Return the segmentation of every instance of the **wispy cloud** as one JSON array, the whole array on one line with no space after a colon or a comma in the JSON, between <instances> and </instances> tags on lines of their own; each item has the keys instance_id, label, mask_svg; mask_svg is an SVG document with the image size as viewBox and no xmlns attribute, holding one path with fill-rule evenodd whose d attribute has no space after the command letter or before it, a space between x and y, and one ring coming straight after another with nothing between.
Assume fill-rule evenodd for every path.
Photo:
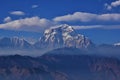
<instances>
[{"instance_id":1,"label":"wispy cloud","mask_svg":"<svg viewBox=\"0 0 120 80\"><path fill-rule=\"evenodd\" d=\"M74 26L73 25L74 29L106 29L110 30L111 29L120 29L120 25L91 25L89 26Z\"/></svg>"},{"instance_id":2,"label":"wispy cloud","mask_svg":"<svg viewBox=\"0 0 120 80\"><path fill-rule=\"evenodd\" d=\"M36 8L40 6L38 5L32 5L32 8Z\"/></svg>"},{"instance_id":3,"label":"wispy cloud","mask_svg":"<svg viewBox=\"0 0 120 80\"><path fill-rule=\"evenodd\" d=\"M55 24L49 20L48 20L44 18L40 18L36 16L36 17L27 18L23 19L15 20L4 24L0 24L0 28L5 29L15 30L24 31L35 31L36 32L37 31L38 32L43 30Z\"/></svg>"},{"instance_id":4,"label":"wispy cloud","mask_svg":"<svg viewBox=\"0 0 120 80\"><path fill-rule=\"evenodd\" d=\"M73 26L75 30L76 29L95 29L103 27L100 25L93 25L91 26Z\"/></svg>"},{"instance_id":5,"label":"wispy cloud","mask_svg":"<svg viewBox=\"0 0 120 80\"><path fill-rule=\"evenodd\" d=\"M73 13L75 14L70 14L62 16L59 16L53 19L55 21L59 21L57 22L64 21L68 22L73 21L77 21L86 22L90 21L95 18L96 18L97 15L89 13L77 12Z\"/></svg>"},{"instance_id":6,"label":"wispy cloud","mask_svg":"<svg viewBox=\"0 0 120 80\"><path fill-rule=\"evenodd\" d=\"M9 17L4 18L4 22L8 22L12 21L11 17L7 16Z\"/></svg>"},{"instance_id":7,"label":"wispy cloud","mask_svg":"<svg viewBox=\"0 0 120 80\"><path fill-rule=\"evenodd\" d=\"M104 5L107 10L111 10L112 8L112 6L107 3L104 4Z\"/></svg>"},{"instance_id":8,"label":"wispy cloud","mask_svg":"<svg viewBox=\"0 0 120 80\"><path fill-rule=\"evenodd\" d=\"M116 21L120 22L120 14L118 13L113 13L109 14L111 13L105 14L95 14L91 13L79 12L75 12L75 13L62 16L59 16L53 19L54 21L61 22L70 22L74 21L85 22L98 21Z\"/></svg>"},{"instance_id":9,"label":"wispy cloud","mask_svg":"<svg viewBox=\"0 0 120 80\"><path fill-rule=\"evenodd\" d=\"M15 15L21 16L26 14L22 11L11 11L13 12L10 12L10 14Z\"/></svg>"},{"instance_id":10,"label":"wispy cloud","mask_svg":"<svg viewBox=\"0 0 120 80\"><path fill-rule=\"evenodd\" d=\"M113 9L112 8L120 6L120 0L116 0L116 1L110 3L112 4L105 3L105 7L109 10Z\"/></svg>"}]
</instances>

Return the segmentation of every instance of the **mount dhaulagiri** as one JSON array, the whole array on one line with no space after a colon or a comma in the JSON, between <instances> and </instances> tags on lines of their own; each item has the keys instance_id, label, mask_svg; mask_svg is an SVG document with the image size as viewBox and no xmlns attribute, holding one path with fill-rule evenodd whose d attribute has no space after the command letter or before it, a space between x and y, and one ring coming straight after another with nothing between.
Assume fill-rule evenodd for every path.
<instances>
[{"instance_id":1,"label":"mount dhaulagiri","mask_svg":"<svg viewBox=\"0 0 120 80\"><path fill-rule=\"evenodd\" d=\"M41 37L39 41L35 43L35 47L40 48L51 48L55 49L53 48L69 47L82 48L86 48L90 47L94 45L91 41L91 40L86 37L83 35L77 33L72 27L73 26L71 26L64 24L65 25L61 25L54 27L53 27L49 29L45 30L43 37Z\"/></svg>"}]
</instances>

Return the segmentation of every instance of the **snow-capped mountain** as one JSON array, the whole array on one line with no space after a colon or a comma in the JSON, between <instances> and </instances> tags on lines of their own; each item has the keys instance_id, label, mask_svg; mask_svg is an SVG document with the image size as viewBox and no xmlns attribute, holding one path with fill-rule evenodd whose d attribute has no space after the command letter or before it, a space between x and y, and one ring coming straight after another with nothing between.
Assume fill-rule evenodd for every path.
<instances>
[{"instance_id":1,"label":"snow-capped mountain","mask_svg":"<svg viewBox=\"0 0 120 80\"><path fill-rule=\"evenodd\" d=\"M114 46L120 46L120 43L115 43Z\"/></svg>"},{"instance_id":2,"label":"snow-capped mountain","mask_svg":"<svg viewBox=\"0 0 120 80\"><path fill-rule=\"evenodd\" d=\"M77 33L72 27L73 26L71 26L64 24L65 25L61 25L54 27L53 27L49 29L45 30L43 37L41 37L39 41L36 43L35 44L36 47L43 48L51 48L66 47L71 47L82 48L86 48L94 44L88 39L88 38L83 35Z\"/></svg>"},{"instance_id":3,"label":"snow-capped mountain","mask_svg":"<svg viewBox=\"0 0 120 80\"><path fill-rule=\"evenodd\" d=\"M17 37L10 38L6 37L2 38L0 40L0 48L30 48L31 46L31 44L30 44L26 41L24 39L20 39Z\"/></svg>"}]
</instances>

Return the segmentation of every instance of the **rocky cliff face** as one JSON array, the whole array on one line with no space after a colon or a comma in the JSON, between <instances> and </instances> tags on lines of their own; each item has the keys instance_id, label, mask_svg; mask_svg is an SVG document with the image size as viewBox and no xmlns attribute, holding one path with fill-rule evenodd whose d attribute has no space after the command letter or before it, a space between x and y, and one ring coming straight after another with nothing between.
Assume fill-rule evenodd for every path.
<instances>
[{"instance_id":1,"label":"rocky cliff face","mask_svg":"<svg viewBox=\"0 0 120 80\"><path fill-rule=\"evenodd\" d=\"M39 41L35 44L36 47L43 48L55 48L59 47L57 48L62 47L69 47L84 48L88 48L88 47L93 45L93 44L90 39L89 39L83 35L77 33L72 27L73 26L71 26L64 24L65 25L61 25L54 27L53 27L49 29L45 30L43 37L41 37Z\"/></svg>"}]
</instances>

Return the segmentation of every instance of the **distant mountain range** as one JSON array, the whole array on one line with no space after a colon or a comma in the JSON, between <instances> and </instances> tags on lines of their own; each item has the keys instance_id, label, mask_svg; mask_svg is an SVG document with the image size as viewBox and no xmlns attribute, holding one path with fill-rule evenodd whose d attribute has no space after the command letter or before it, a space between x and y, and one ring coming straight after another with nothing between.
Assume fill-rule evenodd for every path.
<instances>
[{"instance_id":1,"label":"distant mountain range","mask_svg":"<svg viewBox=\"0 0 120 80\"><path fill-rule=\"evenodd\" d=\"M74 28L71 28L73 27L65 24L63 25L61 25L53 27L44 31L44 33L40 39L33 44L30 43L26 40L21 38L15 37L4 37L0 38L0 49L4 48L5 49L13 49L13 50L17 48L18 49L31 49L46 50L46 51L59 48L70 47L81 49L93 49L93 51L97 51L96 50L101 52L101 51L105 53L105 49L111 52L109 52L109 53L113 52L118 53L120 49L119 44L119 43L111 45L106 44L100 45L99 46L94 44L94 42L93 42L87 37L81 34L78 34Z\"/></svg>"},{"instance_id":2,"label":"distant mountain range","mask_svg":"<svg viewBox=\"0 0 120 80\"><path fill-rule=\"evenodd\" d=\"M16 37L23 38L29 42L32 43L36 42L40 37L41 37L42 33L34 32L20 31L8 30L4 29L0 29L0 38L4 38L5 37L9 38Z\"/></svg>"},{"instance_id":3,"label":"distant mountain range","mask_svg":"<svg viewBox=\"0 0 120 80\"><path fill-rule=\"evenodd\" d=\"M85 55L84 52L79 49L75 48L60 48L62 49L58 49L48 52L42 56L38 57L33 57L14 55L16 56L0 56L0 80L120 80L120 60L113 58L99 56L89 55Z\"/></svg>"},{"instance_id":4,"label":"distant mountain range","mask_svg":"<svg viewBox=\"0 0 120 80\"><path fill-rule=\"evenodd\" d=\"M45 30L44 34L40 39L39 41L34 44L33 45L27 42L26 40L13 37L14 38L8 38L4 37L0 39L0 45L1 49L2 47L6 48L5 47L13 48L17 47L15 48L19 47L17 48L28 48L26 47L30 48L31 46L35 48L55 48L66 47L70 47L83 48L87 48L94 45L91 40L86 37L83 35L79 34L70 26L65 24L65 25L56 26L56 27Z\"/></svg>"},{"instance_id":5,"label":"distant mountain range","mask_svg":"<svg viewBox=\"0 0 120 80\"><path fill-rule=\"evenodd\" d=\"M5 37L6 38L1 38L0 41L0 48L28 48L32 47L32 45L28 43L28 42L23 39L19 39L18 37L9 38Z\"/></svg>"}]
</instances>

